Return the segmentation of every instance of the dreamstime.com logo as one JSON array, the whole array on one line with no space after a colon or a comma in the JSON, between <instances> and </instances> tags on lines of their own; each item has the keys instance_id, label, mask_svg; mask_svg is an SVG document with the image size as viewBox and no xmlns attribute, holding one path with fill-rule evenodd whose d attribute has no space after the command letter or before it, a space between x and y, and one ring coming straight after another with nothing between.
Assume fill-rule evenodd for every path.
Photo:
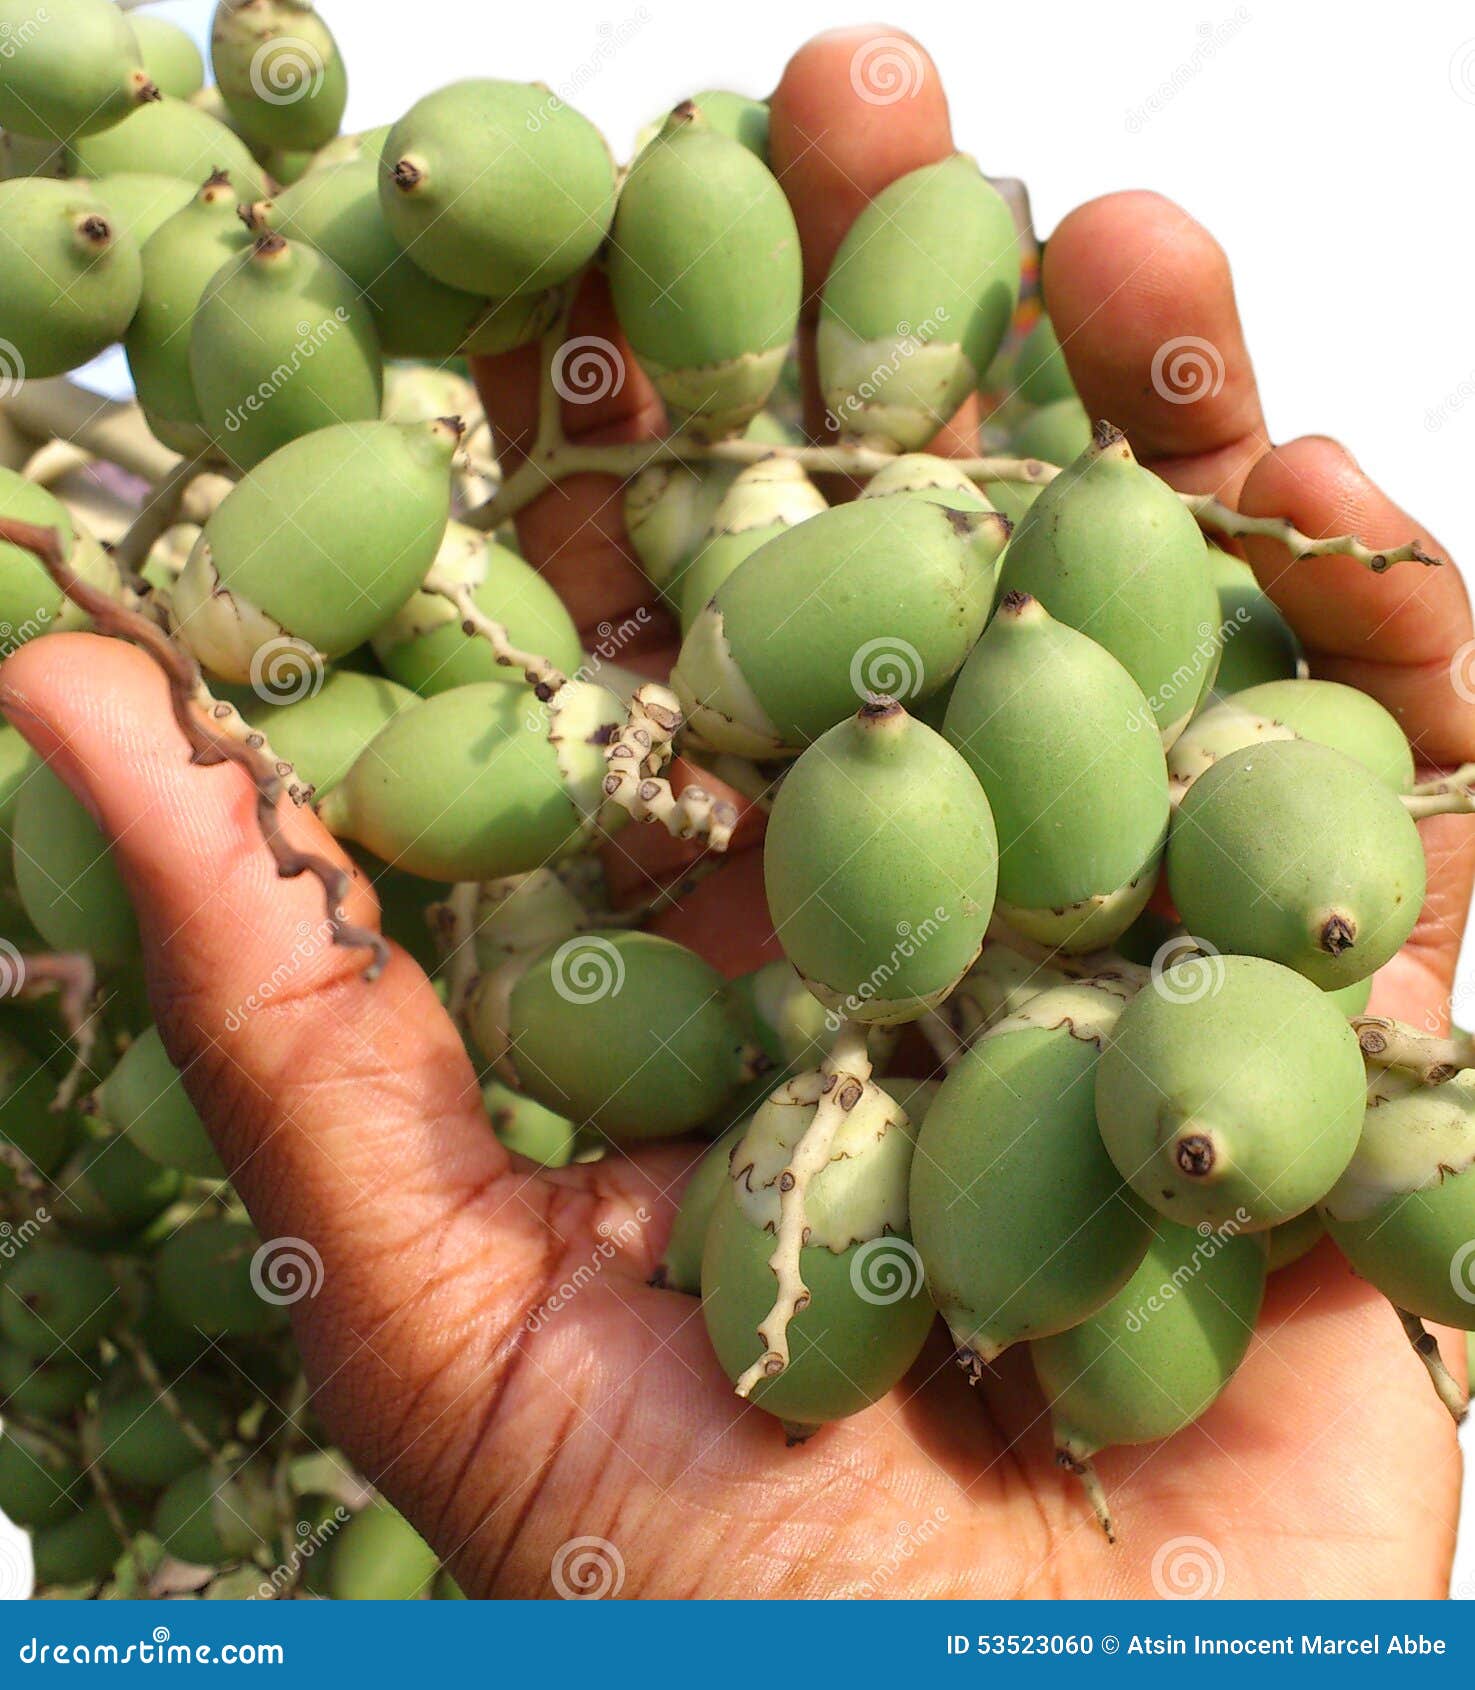
<instances>
[{"instance_id":1,"label":"dreamstime.com logo","mask_svg":"<svg viewBox=\"0 0 1475 1690\"><path fill-rule=\"evenodd\" d=\"M26 984L26 968L25 959L21 952L8 940L0 939L0 1000L20 998Z\"/></svg>"},{"instance_id":2,"label":"dreamstime.com logo","mask_svg":"<svg viewBox=\"0 0 1475 1690\"><path fill-rule=\"evenodd\" d=\"M1459 699L1468 704L1475 704L1475 639L1461 645L1451 657L1449 670L1452 688Z\"/></svg>"},{"instance_id":3,"label":"dreamstime.com logo","mask_svg":"<svg viewBox=\"0 0 1475 1690\"><path fill-rule=\"evenodd\" d=\"M249 69L249 81L253 93L264 102L276 106L287 106L317 95L325 84L326 68L320 52L314 45L296 37L280 36L265 40L254 53Z\"/></svg>"},{"instance_id":4,"label":"dreamstime.com logo","mask_svg":"<svg viewBox=\"0 0 1475 1690\"><path fill-rule=\"evenodd\" d=\"M563 1600L600 1600L617 1596L625 1583L626 1569L622 1554L612 1542L596 1536L582 1536L567 1541L556 1551L551 1564L550 1574L553 1587Z\"/></svg>"},{"instance_id":5,"label":"dreamstime.com logo","mask_svg":"<svg viewBox=\"0 0 1475 1690\"><path fill-rule=\"evenodd\" d=\"M572 1004L585 1005L618 995L625 983L625 968L622 956L609 940L597 936L581 935L567 941L555 952L551 965L552 982L557 995Z\"/></svg>"},{"instance_id":6,"label":"dreamstime.com logo","mask_svg":"<svg viewBox=\"0 0 1475 1690\"><path fill-rule=\"evenodd\" d=\"M264 1242L254 1254L250 1266L250 1281L257 1295L265 1302L280 1307L289 1306L317 1296L322 1288L325 1276L324 1264L318 1251L308 1241L288 1236Z\"/></svg>"},{"instance_id":7,"label":"dreamstime.com logo","mask_svg":"<svg viewBox=\"0 0 1475 1690\"><path fill-rule=\"evenodd\" d=\"M1198 623L1196 644L1191 655L1179 664L1161 687L1145 700L1146 709L1133 709L1127 718L1130 731L1157 731L1157 716L1171 707L1175 699L1182 699L1186 707L1182 713L1185 719L1202 689L1206 666L1214 660L1216 654L1252 621L1248 606L1241 605L1217 628L1207 623Z\"/></svg>"},{"instance_id":8,"label":"dreamstime.com logo","mask_svg":"<svg viewBox=\"0 0 1475 1690\"><path fill-rule=\"evenodd\" d=\"M1188 1600L1211 1599L1219 1595L1225 1582L1226 1568L1222 1555L1210 1541L1196 1536L1180 1536L1165 1541L1155 1553L1151 1565L1152 1583L1159 1596L1166 1600Z\"/></svg>"},{"instance_id":9,"label":"dreamstime.com logo","mask_svg":"<svg viewBox=\"0 0 1475 1690\"><path fill-rule=\"evenodd\" d=\"M19 1533L6 1531L0 1538L0 1601L26 1601L32 1593L34 1577L29 1544Z\"/></svg>"},{"instance_id":10,"label":"dreamstime.com logo","mask_svg":"<svg viewBox=\"0 0 1475 1690\"><path fill-rule=\"evenodd\" d=\"M8 1220L0 1222L0 1262L9 1263L16 1259L41 1233L52 1217L46 1208L38 1206L32 1215L17 1226Z\"/></svg>"},{"instance_id":11,"label":"dreamstime.com logo","mask_svg":"<svg viewBox=\"0 0 1475 1690\"><path fill-rule=\"evenodd\" d=\"M24 359L19 349L10 340L0 337L0 401L10 398L18 391L24 382L26 375Z\"/></svg>"},{"instance_id":12,"label":"dreamstime.com logo","mask_svg":"<svg viewBox=\"0 0 1475 1690\"><path fill-rule=\"evenodd\" d=\"M944 1507L938 1504L920 1524L914 1525L904 1520L896 1528L897 1542L853 1595L858 1598L876 1599L882 1596L904 1564L916 1554L917 1550L938 1536L950 1517Z\"/></svg>"},{"instance_id":13,"label":"dreamstime.com logo","mask_svg":"<svg viewBox=\"0 0 1475 1690\"><path fill-rule=\"evenodd\" d=\"M233 1033L240 1031L247 1019L276 998L304 964L315 958L332 945L332 928L325 920L315 925L301 919L296 925L297 937L290 951L278 962L271 975L226 1014L223 1024L226 1030Z\"/></svg>"},{"instance_id":14,"label":"dreamstime.com logo","mask_svg":"<svg viewBox=\"0 0 1475 1690\"><path fill-rule=\"evenodd\" d=\"M559 346L552 361L550 380L559 397L572 404L591 404L600 402L621 388L627 372L623 356L615 345L601 336L576 336Z\"/></svg>"},{"instance_id":15,"label":"dreamstime.com logo","mask_svg":"<svg viewBox=\"0 0 1475 1690\"><path fill-rule=\"evenodd\" d=\"M1190 1260L1179 1265L1170 1277L1164 1281L1129 1313L1124 1324L1129 1332L1136 1333L1142 1331L1152 1317L1166 1308L1180 1292L1223 1247L1239 1235L1252 1218L1241 1206L1232 1218L1216 1227L1210 1222L1200 1222L1196 1229L1199 1239L1192 1252Z\"/></svg>"},{"instance_id":16,"label":"dreamstime.com logo","mask_svg":"<svg viewBox=\"0 0 1475 1690\"><path fill-rule=\"evenodd\" d=\"M949 320L949 309L940 305L915 328L905 320L895 326L895 344L889 358L877 365L847 393L839 406L826 409L825 420L827 427L840 434L878 398L888 381L904 367L907 362L936 338L939 326Z\"/></svg>"},{"instance_id":17,"label":"dreamstime.com logo","mask_svg":"<svg viewBox=\"0 0 1475 1690\"><path fill-rule=\"evenodd\" d=\"M909 1240L898 1236L883 1235L865 1242L855 1252L850 1264L850 1278L853 1290L862 1301L877 1306L888 1306L916 1297L925 1285L925 1270L919 1253Z\"/></svg>"},{"instance_id":18,"label":"dreamstime.com logo","mask_svg":"<svg viewBox=\"0 0 1475 1690\"><path fill-rule=\"evenodd\" d=\"M1450 1262L1449 1277L1451 1286L1457 1296L1466 1303L1475 1304L1475 1270L1471 1267L1475 1259L1475 1239L1464 1243L1455 1252Z\"/></svg>"},{"instance_id":19,"label":"dreamstime.com logo","mask_svg":"<svg viewBox=\"0 0 1475 1690\"><path fill-rule=\"evenodd\" d=\"M8 621L0 621L0 660L30 641L47 632L52 619L52 613L42 606L18 628Z\"/></svg>"},{"instance_id":20,"label":"dreamstime.com logo","mask_svg":"<svg viewBox=\"0 0 1475 1690\"><path fill-rule=\"evenodd\" d=\"M1158 347L1152 360L1150 378L1153 389L1161 398L1172 404L1185 405L1216 396L1222 391L1227 376L1223 356L1211 342L1201 337L1186 335L1170 338Z\"/></svg>"},{"instance_id":21,"label":"dreamstime.com logo","mask_svg":"<svg viewBox=\"0 0 1475 1690\"><path fill-rule=\"evenodd\" d=\"M31 43L44 25L52 20L46 7L40 7L17 26L7 21L0 25L0 60L10 60Z\"/></svg>"},{"instance_id":22,"label":"dreamstime.com logo","mask_svg":"<svg viewBox=\"0 0 1475 1690\"><path fill-rule=\"evenodd\" d=\"M853 992L847 995L840 1005L827 1011L824 1023L831 1032L836 1032L845 1020L854 1018L859 1009L876 998L885 996L882 989L897 973L902 963L911 958L952 919L943 906L936 906L931 915L915 926L905 921L897 924L897 941L889 954Z\"/></svg>"},{"instance_id":23,"label":"dreamstime.com logo","mask_svg":"<svg viewBox=\"0 0 1475 1690\"><path fill-rule=\"evenodd\" d=\"M639 1206L634 1216L623 1221L617 1226L607 1221L600 1222L596 1229L600 1239L590 1258L573 1271L524 1321L524 1329L531 1334L540 1331L551 1317L569 1306L579 1294L601 1274L604 1266L618 1256L620 1247L633 1245L651 1221L650 1212L643 1206Z\"/></svg>"},{"instance_id":24,"label":"dreamstime.com logo","mask_svg":"<svg viewBox=\"0 0 1475 1690\"><path fill-rule=\"evenodd\" d=\"M870 639L855 652L849 668L850 685L860 699L887 698L903 702L918 695L926 682L925 661L915 646L898 636L887 635Z\"/></svg>"},{"instance_id":25,"label":"dreamstime.com logo","mask_svg":"<svg viewBox=\"0 0 1475 1690\"><path fill-rule=\"evenodd\" d=\"M1226 966L1222 956L1211 943L1188 934L1179 934L1165 941L1154 954L1150 967L1152 989L1166 1001L1179 1004L1194 1004L1217 994L1226 979Z\"/></svg>"},{"instance_id":26,"label":"dreamstime.com logo","mask_svg":"<svg viewBox=\"0 0 1475 1690\"><path fill-rule=\"evenodd\" d=\"M862 101L873 106L887 107L914 98L919 94L926 81L926 57L914 41L901 36L883 35L866 40L853 54L849 69L852 88Z\"/></svg>"},{"instance_id":27,"label":"dreamstime.com logo","mask_svg":"<svg viewBox=\"0 0 1475 1690\"><path fill-rule=\"evenodd\" d=\"M304 642L283 634L266 641L253 652L249 670L250 683L254 692L265 702L280 705L290 705L318 695L325 681L326 665L320 653Z\"/></svg>"},{"instance_id":28,"label":"dreamstime.com logo","mask_svg":"<svg viewBox=\"0 0 1475 1690\"><path fill-rule=\"evenodd\" d=\"M599 623L594 630L596 639L587 650L586 661L565 680L571 683L595 683L607 663L613 663L620 652L634 640L651 622L651 609L643 605L616 624L607 620ZM524 724L529 732L547 734L549 719L546 706L534 699L533 706L524 717Z\"/></svg>"}]
</instances>

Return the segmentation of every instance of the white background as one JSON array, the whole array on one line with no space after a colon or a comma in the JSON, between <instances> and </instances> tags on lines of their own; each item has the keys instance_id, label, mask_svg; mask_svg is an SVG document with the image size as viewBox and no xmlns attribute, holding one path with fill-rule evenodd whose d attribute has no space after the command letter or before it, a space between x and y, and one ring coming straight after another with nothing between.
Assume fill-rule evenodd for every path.
<instances>
[{"instance_id":1,"label":"white background","mask_svg":"<svg viewBox=\"0 0 1475 1690\"><path fill-rule=\"evenodd\" d=\"M1475 308L1475 8L1446 2L1329 8L1279 0L1208 0L1208 4L1034 0L1030 5L913 3L886 20L915 34L938 60L952 100L956 140L991 174L1024 177L1043 234L1075 203L1117 188L1147 186L1176 198L1218 236L1230 254L1271 431L1279 440L1311 432L1333 434L1457 556L1475 557ZM318 0L350 66L349 130L391 121L425 90L470 73L546 82L600 125L623 158L639 125L693 91L713 85L766 94L792 50L811 33L858 19L811 0L747 0L727 7L688 0L554 0L545 4L472 4L461 0ZM206 0L171 0L155 9L205 39L211 7ZM1468 949L1455 1017L1475 1024L1475 970ZM1456 1570L1456 1591L1475 1594L1475 1542Z\"/></svg>"}]
</instances>

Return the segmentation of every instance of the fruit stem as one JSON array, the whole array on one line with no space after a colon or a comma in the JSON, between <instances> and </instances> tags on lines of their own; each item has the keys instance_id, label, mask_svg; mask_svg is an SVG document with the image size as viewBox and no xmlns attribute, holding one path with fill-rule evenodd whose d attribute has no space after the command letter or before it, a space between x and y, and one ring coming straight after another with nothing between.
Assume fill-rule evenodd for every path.
<instances>
[{"instance_id":1,"label":"fruit stem","mask_svg":"<svg viewBox=\"0 0 1475 1690\"><path fill-rule=\"evenodd\" d=\"M1413 791L1402 795L1404 806L1416 821L1439 815L1475 813L1475 795L1468 786L1456 784L1453 780L1440 783L1430 783L1427 789Z\"/></svg>"},{"instance_id":2,"label":"fruit stem","mask_svg":"<svg viewBox=\"0 0 1475 1690\"><path fill-rule=\"evenodd\" d=\"M37 486L48 487L70 472L90 465L95 460L89 452L67 440L51 439L39 447L26 461L20 471L22 478Z\"/></svg>"},{"instance_id":3,"label":"fruit stem","mask_svg":"<svg viewBox=\"0 0 1475 1690\"><path fill-rule=\"evenodd\" d=\"M456 1024L463 1027L471 992L478 978L478 966L475 940L481 885L476 881L455 884L446 899L429 907L426 916L443 962L447 987L447 1012Z\"/></svg>"},{"instance_id":4,"label":"fruit stem","mask_svg":"<svg viewBox=\"0 0 1475 1690\"><path fill-rule=\"evenodd\" d=\"M141 1377L169 1416L210 1466L227 1477L232 1476L232 1470L221 1454L186 1412L159 1370L152 1356L138 1338L126 1328L120 1328L113 1335L113 1341L131 1357Z\"/></svg>"},{"instance_id":5,"label":"fruit stem","mask_svg":"<svg viewBox=\"0 0 1475 1690\"><path fill-rule=\"evenodd\" d=\"M1108 1542L1113 1545L1117 1541L1108 1499L1090 1457L1078 1458L1061 1449L1056 1456L1057 1464L1078 1479Z\"/></svg>"},{"instance_id":6,"label":"fruit stem","mask_svg":"<svg viewBox=\"0 0 1475 1690\"><path fill-rule=\"evenodd\" d=\"M775 1303L757 1330L765 1352L736 1382L736 1394L745 1399L758 1384L783 1372L790 1360L788 1329L793 1319L808 1305L811 1296L802 1278L801 1254L809 1233L804 1201L808 1187L828 1163L834 1137L845 1118L865 1094L872 1070L867 1048L867 1028L861 1023L847 1022L840 1028L831 1051L820 1066L821 1091L814 1115L795 1146L779 1181L780 1209L776 1245L768 1264L778 1280Z\"/></svg>"},{"instance_id":7,"label":"fruit stem","mask_svg":"<svg viewBox=\"0 0 1475 1690\"><path fill-rule=\"evenodd\" d=\"M179 520L185 497L192 482L203 472L212 455L207 450L190 457L180 459L152 487L143 505L126 531L113 548L114 561L125 580L132 584L137 581L138 573L156 543Z\"/></svg>"},{"instance_id":8,"label":"fruit stem","mask_svg":"<svg viewBox=\"0 0 1475 1690\"><path fill-rule=\"evenodd\" d=\"M166 474L179 456L160 443L151 433L137 404L105 400L63 377L28 381L11 393L0 408L26 435L44 440L57 437L151 482Z\"/></svg>"},{"instance_id":9,"label":"fruit stem","mask_svg":"<svg viewBox=\"0 0 1475 1690\"><path fill-rule=\"evenodd\" d=\"M1475 763L1465 763L1436 778L1413 785L1406 796L1419 797L1443 795L1457 790L1468 791L1475 783Z\"/></svg>"},{"instance_id":10,"label":"fruit stem","mask_svg":"<svg viewBox=\"0 0 1475 1690\"><path fill-rule=\"evenodd\" d=\"M1365 1058L1380 1067L1395 1069L1412 1074L1424 1085L1438 1085L1464 1069L1475 1067L1475 1037L1465 1034L1448 1039L1422 1033L1390 1018L1370 1016L1352 1017L1351 1024Z\"/></svg>"},{"instance_id":11,"label":"fruit stem","mask_svg":"<svg viewBox=\"0 0 1475 1690\"><path fill-rule=\"evenodd\" d=\"M140 1551L136 1537L128 1528L101 1460L101 1453L95 1433L84 1422L79 1425L79 1437L89 1479L122 1549L126 1548L136 1576L145 1592L149 1587L149 1571Z\"/></svg>"},{"instance_id":12,"label":"fruit stem","mask_svg":"<svg viewBox=\"0 0 1475 1690\"><path fill-rule=\"evenodd\" d=\"M1419 1317L1392 1304L1408 1339L1425 1367L1438 1397L1457 1425L1464 1421L1468 1408L1468 1398L1447 1370L1439 1351L1436 1339L1427 1331Z\"/></svg>"},{"instance_id":13,"label":"fruit stem","mask_svg":"<svg viewBox=\"0 0 1475 1690\"><path fill-rule=\"evenodd\" d=\"M1415 540L1390 549L1373 549L1351 535L1316 539L1303 534L1283 518L1248 516L1233 510L1210 495L1181 493L1180 498L1201 525L1231 537L1258 536L1277 540L1288 549L1296 560L1314 556L1346 556L1364 565L1374 573L1383 573L1395 563L1413 561L1432 566L1441 565L1444 560L1434 556Z\"/></svg>"},{"instance_id":14,"label":"fruit stem","mask_svg":"<svg viewBox=\"0 0 1475 1690\"><path fill-rule=\"evenodd\" d=\"M58 995L58 1009L73 1049L73 1061L50 1106L53 1113L66 1110L74 1100L83 1075L87 1070L97 1041L99 1004L95 1000L97 976L92 956L82 952L32 954L21 958L18 997L23 1001L32 1001L55 989Z\"/></svg>"},{"instance_id":15,"label":"fruit stem","mask_svg":"<svg viewBox=\"0 0 1475 1690\"><path fill-rule=\"evenodd\" d=\"M672 756L674 736L684 722L678 699L671 690L654 682L639 687L630 702L626 723L618 729L606 748L607 773L602 787L606 798L640 822L658 821L677 839L703 839L712 851L726 851L739 816L731 802L715 798L699 785L687 785L679 796L662 773Z\"/></svg>"},{"instance_id":16,"label":"fruit stem","mask_svg":"<svg viewBox=\"0 0 1475 1690\"><path fill-rule=\"evenodd\" d=\"M479 638L488 643L499 665L521 669L540 699L546 702L567 683L567 678L546 657L515 647L505 626L486 615L475 602L471 584L446 578L432 569L422 582L421 591L443 598L450 602L461 618L463 631L468 638Z\"/></svg>"}]
</instances>

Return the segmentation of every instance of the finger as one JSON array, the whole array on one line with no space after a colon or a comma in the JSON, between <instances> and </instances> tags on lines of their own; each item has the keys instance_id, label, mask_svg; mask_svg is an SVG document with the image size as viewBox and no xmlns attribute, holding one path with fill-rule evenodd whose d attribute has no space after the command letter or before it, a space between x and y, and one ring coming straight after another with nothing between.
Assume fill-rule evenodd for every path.
<instances>
[{"instance_id":1,"label":"finger","mask_svg":"<svg viewBox=\"0 0 1475 1690\"><path fill-rule=\"evenodd\" d=\"M1044 299L1087 413L1122 427L1140 458L1187 490L1209 491L1232 504L1248 468L1268 444L1260 401L1238 314L1227 256L1209 233L1178 206L1154 193L1140 191L1109 194L1069 213L1046 243L1042 267Z\"/></svg>"}]
</instances>

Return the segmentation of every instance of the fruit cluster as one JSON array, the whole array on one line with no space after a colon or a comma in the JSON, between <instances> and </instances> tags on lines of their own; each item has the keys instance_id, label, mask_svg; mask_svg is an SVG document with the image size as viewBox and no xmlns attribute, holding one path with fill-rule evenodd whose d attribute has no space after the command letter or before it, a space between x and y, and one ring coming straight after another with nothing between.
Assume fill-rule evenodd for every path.
<instances>
[{"instance_id":1,"label":"fruit cluster","mask_svg":"<svg viewBox=\"0 0 1475 1690\"><path fill-rule=\"evenodd\" d=\"M16 49L0 67L0 333L27 385L124 345L138 405L79 415L63 387L18 385L0 434L0 614L15 643L83 625L142 644L164 669L197 761L233 761L255 782L263 840L283 873L322 881L331 937L381 964L392 939L433 972L483 1074L488 1125L516 1153L553 1166L687 1134L705 1137L660 1269L671 1294L698 1294L715 1353L737 1389L800 1440L897 1386L940 1314L970 1375L1028 1343L1064 1464L1083 1477L1110 1531L1092 1454L1169 1435L1204 1412L1244 1358L1268 1275L1328 1234L1394 1306L1446 1402L1462 1407L1421 1321L1475 1326L1452 1263L1475 1237L1475 1077L1469 1045L1366 1015L1372 977L1410 938L1425 892L1417 818L1472 809L1469 769L1421 786L1399 723L1367 696L1306 675L1295 639L1244 563L1205 540L1254 533L1382 570L1435 564L1415 543L1383 552L1177 494L1078 401L1050 322L1020 290L1028 233L1008 198L963 154L903 173L854 220L823 280L812 353L830 433L808 444L796 428L803 266L794 214L769 161L765 104L718 90L679 104L620 169L590 123L544 87L469 79L427 95L388 128L340 137L346 87L339 50L308 0L220 0L211 39L212 88L188 40L102 0L0 1ZM178 1590L275 1580L332 1595L401 1594L431 1582L435 1560L401 1520L321 1457L270 1266L145 1008L135 916L95 823L11 729L0 730L0 966L15 965L0 1038L0 1195L11 1218L0 1296L0 1507L34 1531L41 1580ZM511 520L551 483L595 469L622 477L627 538L681 638L667 686L585 651L568 608L519 552ZM763 831L763 883L783 958L734 980L645 921L683 885L617 909L599 852L632 819L698 844L691 877L717 865L738 827ZM592 445L564 437L559 408L580 398L570 301L593 267L674 432L652 443ZM535 440L504 479L458 359L537 345L543 387ZM380 895L383 933L347 924L348 869L288 845L276 818L308 803ZM972 457L925 450L980 388L1000 398ZM151 481L134 511L81 464L97 458ZM316 1571L298 1553L321 1530L333 1539Z\"/></svg>"}]
</instances>

